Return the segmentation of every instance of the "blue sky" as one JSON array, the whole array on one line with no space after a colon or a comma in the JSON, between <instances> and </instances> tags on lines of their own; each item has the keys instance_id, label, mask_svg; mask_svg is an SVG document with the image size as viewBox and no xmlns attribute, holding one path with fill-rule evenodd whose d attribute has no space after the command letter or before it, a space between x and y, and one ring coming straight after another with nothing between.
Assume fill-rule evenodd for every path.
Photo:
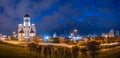
<instances>
[{"instance_id":1,"label":"blue sky","mask_svg":"<svg viewBox=\"0 0 120 58\"><path fill-rule=\"evenodd\" d=\"M26 13L28 13L29 14L31 18L31 22L35 23L36 25L37 34L51 34L55 32L59 34L64 34L65 32L70 33L71 33L73 29L77 29L80 31L77 33L81 34L85 34L94 33L99 34L103 32L109 32L110 29L120 30L120 0L0 0L0 33L6 34L11 33L14 31L18 32L17 31L18 23L22 23L23 22L23 18Z\"/></svg>"}]
</instances>

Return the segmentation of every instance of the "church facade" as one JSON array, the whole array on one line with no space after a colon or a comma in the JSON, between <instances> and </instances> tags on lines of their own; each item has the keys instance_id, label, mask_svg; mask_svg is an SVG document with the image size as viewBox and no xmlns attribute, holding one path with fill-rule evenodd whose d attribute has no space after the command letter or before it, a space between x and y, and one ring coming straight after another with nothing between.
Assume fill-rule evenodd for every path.
<instances>
[{"instance_id":1,"label":"church facade","mask_svg":"<svg viewBox=\"0 0 120 58\"><path fill-rule=\"evenodd\" d=\"M23 25L21 22L18 26L18 40L20 41L29 40L36 35L36 33L35 24L31 23L30 21L31 19L29 15L27 14L26 14L23 19Z\"/></svg>"}]
</instances>

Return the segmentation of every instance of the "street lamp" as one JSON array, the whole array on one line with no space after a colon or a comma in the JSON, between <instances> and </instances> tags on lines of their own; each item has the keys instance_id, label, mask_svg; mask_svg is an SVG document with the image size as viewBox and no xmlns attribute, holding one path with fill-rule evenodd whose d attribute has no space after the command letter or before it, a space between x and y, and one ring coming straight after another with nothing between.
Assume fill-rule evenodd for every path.
<instances>
[{"instance_id":1,"label":"street lamp","mask_svg":"<svg viewBox=\"0 0 120 58\"><path fill-rule=\"evenodd\" d=\"M76 29L73 30L75 34L76 37L77 35L78 30Z\"/></svg>"},{"instance_id":2,"label":"street lamp","mask_svg":"<svg viewBox=\"0 0 120 58\"><path fill-rule=\"evenodd\" d=\"M74 35L74 33L69 34L71 35L72 38Z\"/></svg>"},{"instance_id":3,"label":"street lamp","mask_svg":"<svg viewBox=\"0 0 120 58\"><path fill-rule=\"evenodd\" d=\"M78 30L76 29L72 30L74 31L74 37L76 43L77 35Z\"/></svg>"},{"instance_id":4,"label":"street lamp","mask_svg":"<svg viewBox=\"0 0 120 58\"><path fill-rule=\"evenodd\" d=\"M76 32L79 30L75 29L72 31Z\"/></svg>"}]
</instances>

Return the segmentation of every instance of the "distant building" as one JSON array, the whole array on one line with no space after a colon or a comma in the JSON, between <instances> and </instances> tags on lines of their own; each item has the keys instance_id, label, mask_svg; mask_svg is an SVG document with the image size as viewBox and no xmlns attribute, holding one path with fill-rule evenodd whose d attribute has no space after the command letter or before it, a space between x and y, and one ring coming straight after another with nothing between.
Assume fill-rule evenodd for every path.
<instances>
[{"instance_id":1,"label":"distant building","mask_svg":"<svg viewBox=\"0 0 120 58\"><path fill-rule=\"evenodd\" d=\"M2 41L2 34L0 34L0 41Z\"/></svg>"},{"instance_id":2,"label":"distant building","mask_svg":"<svg viewBox=\"0 0 120 58\"><path fill-rule=\"evenodd\" d=\"M17 37L17 36L16 32L13 32L13 37Z\"/></svg>"},{"instance_id":3,"label":"distant building","mask_svg":"<svg viewBox=\"0 0 120 58\"><path fill-rule=\"evenodd\" d=\"M102 37L104 37L105 33L102 33Z\"/></svg>"},{"instance_id":4,"label":"distant building","mask_svg":"<svg viewBox=\"0 0 120 58\"><path fill-rule=\"evenodd\" d=\"M2 36L1 39L3 41L8 39L7 36L8 35L0 35Z\"/></svg>"},{"instance_id":5,"label":"distant building","mask_svg":"<svg viewBox=\"0 0 120 58\"><path fill-rule=\"evenodd\" d=\"M30 40L31 38L32 37L36 35L36 33L35 24L32 23L31 25L30 19L31 19L29 15L27 14L26 14L23 19L23 21L24 19L23 24L19 24L18 27L18 39L19 41L26 40Z\"/></svg>"},{"instance_id":6,"label":"distant building","mask_svg":"<svg viewBox=\"0 0 120 58\"><path fill-rule=\"evenodd\" d=\"M119 31L114 32L116 33L116 36L119 36Z\"/></svg>"},{"instance_id":7,"label":"distant building","mask_svg":"<svg viewBox=\"0 0 120 58\"><path fill-rule=\"evenodd\" d=\"M55 32L53 35L53 38L57 37L57 34Z\"/></svg>"},{"instance_id":8,"label":"distant building","mask_svg":"<svg viewBox=\"0 0 120 58\"><path fill-rule=\"evenodd\" d=\"M111 29L109 33L109 37L114 37L115 36L114 33L114 29Z\"/></svg>"}]
</instances>

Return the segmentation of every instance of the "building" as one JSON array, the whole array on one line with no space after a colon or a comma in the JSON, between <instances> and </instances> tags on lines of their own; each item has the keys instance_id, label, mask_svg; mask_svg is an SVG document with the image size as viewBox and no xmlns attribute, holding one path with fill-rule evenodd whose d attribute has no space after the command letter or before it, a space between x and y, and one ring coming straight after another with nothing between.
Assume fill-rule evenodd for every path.
<instances>
[{"instance_id":1,"label":"building","mask_svg":"<svg viewBox=\"0 0 120 58\"><path fill-rule=\"evenodd\" d=\"M116 31L116 36L119 36L119 31Z\"/></svg>"},{"instance_id":2,"label":"building","mask_svg":"<svg viewBox=\"0 0 120 58\"><path fill-rule=\"evenodd\" d=\"M0 41L3 41L8 39L7 36L8 35L4 35L0 34Z\"/></svg>"},{"instance_id":3,"label":"building","mask_svg":"<svg viewBox=\"0 0 120 58\"><path fill-rule=\"evenodd\" d=\"M115 36L114 33L114 29L111 29L109 33L109 37L114 37Z\"/></svg>"},{"instance_id":4,"label":"building","mask_svg":"<svg viewBox=\"0 0 120 58\"><path fill-rule=\"evenodd\" d=\"M0 34L0 41L2 41L2 34Z\"/></svg>"},{"instance_id":5,"label":"building","mask_svg":"<svg viewBox=\"0 0 120 58\"><path fill-rule=\"evenodd\" d=\"M53 38L56 38L57 36L57 34L55 32L53 35Z\"/></svg>"},{"instance_id":6,"label":"building","mask_svg":"<svg viewBox=\"0 0 120 58\"><path fill-rule=\"evenodd\" d=\"M31 25L30 19L31 20L30 16L27 14L26 14L23 19L23 24L19 24L18 27L18 40L21 41L26 40L30 40L33 36L37 35L36 34L35 24L32 23Z\"/></svg>"}]
</instances>

